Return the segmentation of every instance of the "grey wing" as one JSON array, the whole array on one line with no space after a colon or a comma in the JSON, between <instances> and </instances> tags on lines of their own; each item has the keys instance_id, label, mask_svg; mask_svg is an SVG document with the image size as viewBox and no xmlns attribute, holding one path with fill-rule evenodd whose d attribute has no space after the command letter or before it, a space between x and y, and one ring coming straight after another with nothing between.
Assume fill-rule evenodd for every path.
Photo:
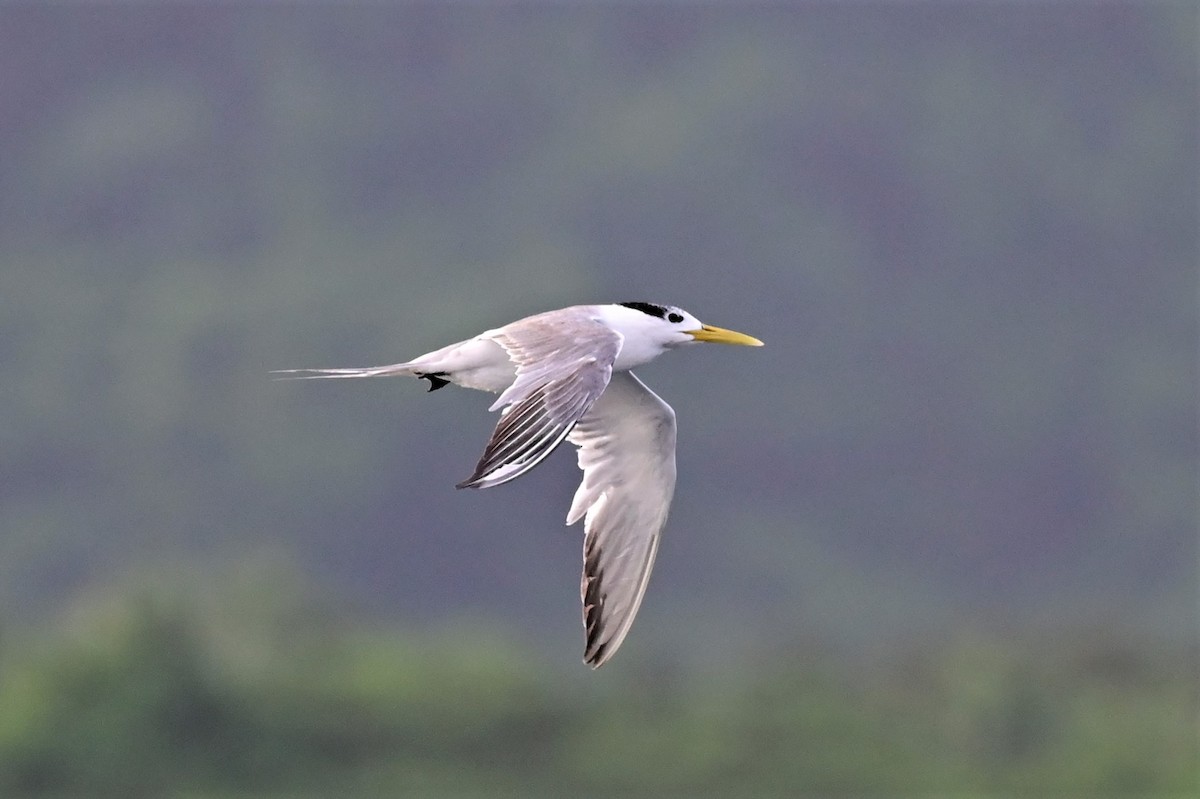
<instances>
[{"instance_id":1,"label":"grey wing","mask_svg":"<svg viewBox=\"0 0 1200 799\"><path fill-rule=\"evenodd\" d=\"M604 391L612 374L612 367L623 341L622 335L594 319L582 309L571 308L530 317L491 332L490 337L503 347L517 367L516 378L490 408L504 411L471 477L457 485L461 487L487 488L518 478L538 464L555 449Z\"/></svg>"},{"instance_id":2,"label":"grey wing","mask_svg":"<svg viewBox=\"0 0 1200 799\"><path fill-rule=\"evenodd\" d=\"M570 441L579 447L578 460L584 474L567 518L568 525L584 517L585 537L581 593L586 640L584 661L595 668L607 661L621 644L633 622L648 583L662 531L665 525L676 481L675 453L676 427L674 411L630 372L614 374L605 392L570 433Z\"/></svg>"}]
</instances>

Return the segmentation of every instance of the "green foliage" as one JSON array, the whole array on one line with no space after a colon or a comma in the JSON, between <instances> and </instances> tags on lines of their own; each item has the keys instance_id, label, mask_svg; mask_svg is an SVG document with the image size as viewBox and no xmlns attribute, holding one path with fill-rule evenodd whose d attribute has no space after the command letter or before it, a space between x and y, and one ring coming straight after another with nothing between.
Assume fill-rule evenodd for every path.
<instances>
[{"instance_id":1,"label":"green foliage","mask_svg":"<svg viewBox=\"0 0 1200 799\"><path fill-rule=\"evenodd\" d=\"M410 635L349 625L275 575L260 582L257 594L236 588L219 601L161 587L111 591L107 598L89 597L54 635L32 640L5 659L0 679L0 793L27 796L74 794L97 796L223 795L250 792L316 795L411 792L430 794L608 792L624 795L848 795L961 791L1067 794L1184 792L1196 779L1195 691L1186 664L1195 653L1130 649L1101 637L1022 642L979 636L892 654L873 669L840 671L835 661L786 650L719 672L622 672L620 663L569 681L548 678L537 658L476 629Z\"/></svg>"}]
</instances>

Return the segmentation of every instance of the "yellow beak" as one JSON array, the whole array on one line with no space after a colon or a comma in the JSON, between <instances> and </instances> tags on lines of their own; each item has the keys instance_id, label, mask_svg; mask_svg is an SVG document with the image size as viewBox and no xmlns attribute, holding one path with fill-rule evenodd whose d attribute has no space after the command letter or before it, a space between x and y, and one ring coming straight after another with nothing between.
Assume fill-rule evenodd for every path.
<instances>
[{"instance_id":1,"label":"yellow beak","mask_svg":"<svg viewBox=\"0 0 1200 799\"><path fill-rule=\"evenodd\" d=\"M763 346L763 342L751 336L730 330L703 324L699 330L687 331L695 340L705 342L747 346Z\"/></svg>"}]
</instances>

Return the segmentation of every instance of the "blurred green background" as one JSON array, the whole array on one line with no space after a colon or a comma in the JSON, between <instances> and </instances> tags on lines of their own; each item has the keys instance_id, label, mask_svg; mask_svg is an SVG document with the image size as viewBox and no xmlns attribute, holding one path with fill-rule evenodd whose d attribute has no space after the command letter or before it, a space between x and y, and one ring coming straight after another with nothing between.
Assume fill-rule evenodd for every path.
<instances>
[{"instance_id":1,"label":"blurred green background","mask_svg":"<svg viewBox=\"0 0 1200 799\"><path fill-rule=\"evenodd\" d=\"M17 5L0 6L0 780L2 796L491 795L1197 795L1197 307L1198 13L1191 3L1136 4L791 4ZM583 666L578 596L581 532L561 527L578 474L567 450L502 491L458 492L493 424L484 395L453 389L426 396L416 381L271 382L269 369L394 363L527 314L571 303L665 301L767 341L762 351L694 347L640 371L680 415L679 491L639 622L613 663L594 673Z\"/></svg>"}]
</instances>

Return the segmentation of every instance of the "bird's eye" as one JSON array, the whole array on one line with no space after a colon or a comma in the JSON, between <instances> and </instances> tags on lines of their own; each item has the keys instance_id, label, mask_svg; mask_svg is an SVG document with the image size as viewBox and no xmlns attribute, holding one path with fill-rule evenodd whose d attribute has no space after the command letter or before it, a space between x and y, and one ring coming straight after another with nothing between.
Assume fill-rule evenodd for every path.
<instances>
[{"instance_id":1,"label":"bird's eye","mask_svg":"<svg viewBox=\"0 0 1200 799\"><path fill-rule=\"evenodd\" d=\"M684 317L677 313L672 312L667 317L668 321L672 323L680 323L684 321Z\"/></svg>"}]
</instances>

